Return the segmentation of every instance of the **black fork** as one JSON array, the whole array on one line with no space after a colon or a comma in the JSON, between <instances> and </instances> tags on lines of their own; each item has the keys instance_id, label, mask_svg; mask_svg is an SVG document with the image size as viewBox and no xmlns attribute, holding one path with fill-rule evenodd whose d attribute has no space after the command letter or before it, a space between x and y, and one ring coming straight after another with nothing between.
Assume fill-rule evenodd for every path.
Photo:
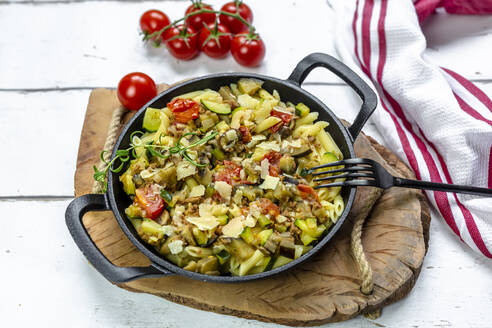
<instances>
[{"instance_id":1,"label":"black fork","mask_svg":"<svg viewBox=\"0 0 492 328\"><path fill-rule=\"evenodd\" d=\"M439 183L406 179L392 176L384 167L374 160L361 158L353 158L321 165L306 170L303 175L323 176L312 180L317 182L342 178L346 180L342 181L337 181L325 184L318 185L314 187L316 189L339 186L371 186L386 189L395 186L409 188L432 190L470 194L488 197L492 197L492 189L470 186L459 185ZM320 169L333 167L344 166L341 168L336 168L326 171L317 171ZM330 174L328 177L324 175Z\"/></svg>"}]
</instances>

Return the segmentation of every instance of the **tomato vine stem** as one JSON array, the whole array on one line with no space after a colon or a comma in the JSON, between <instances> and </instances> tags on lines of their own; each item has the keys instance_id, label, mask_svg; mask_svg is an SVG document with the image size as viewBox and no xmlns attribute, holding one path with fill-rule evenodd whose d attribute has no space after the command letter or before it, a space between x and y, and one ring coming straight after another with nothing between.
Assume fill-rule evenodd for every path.
<instances>
[{"instance_id":1,"label":"tomato vine stem","mask_svg":"<svg viewBox=\"0 0 492 328\"><path fill-rule=\"evenodd\" d=\"M215 10L201 9L190 13L186 15L181 18L174 21L172 23L158 31L149 34L144 37L144 41L153 39L155 40L161 38L162 34L168 30L172 27L176 26L179 22L183 21L193 16L205 13L213 13L219 15L224 15L232 17L237 19L247 26L249 30L249 36L250 38L254 37L255 33L255 27L237 13L232 13L220 10Z\"/></svg>"}]
</instances>

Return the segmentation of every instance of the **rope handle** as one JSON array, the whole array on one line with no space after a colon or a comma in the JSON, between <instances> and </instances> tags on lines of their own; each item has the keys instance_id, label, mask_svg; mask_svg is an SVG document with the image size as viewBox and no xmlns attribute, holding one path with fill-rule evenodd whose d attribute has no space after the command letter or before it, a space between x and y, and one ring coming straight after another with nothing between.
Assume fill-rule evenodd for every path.
<instances>
[{"instance_id":1,"label":"rope handle","mask_svg":"<svg viewBox=\"0 0 492 328\"><path fill-rule=\"evenodd\" d=\"M353 229L351 233L351 248L353 256L361 274L362 279L361 288L361 292L366 295L370 295L374 290L373 273L371 267L365 255L361 239L363 224L376 200L381 196L383 190L374 187L370 199L375 200L372 202L365 202L364 206L359 215L354 221ZM118 106L113 112L103 149L108 150L104 155L104 158L107 163L110 160L111 154L115 145L122 122L123 116L127 110L122 106ZM102 185L99 181L94 181L92 192L95 193L102 193ZM101 160L98 164L98 169L103 170L105 163Z\"/></svg>"},{"instance_id":2,"label":"rope handle","mask_svg":"<svg viewBox=\"0 0 492 328\"><path fill-rule=\"evenodd\" d=\"M114 110L113 109L112 117L108 128L108 132L106 138L103 148L103 150L107 150L103 156L105 161L109 162L114 147L119 134L119 131L121 127L122 121L123 116L127 110L121 105ZM94 181L92 189L92 193L102 193L102 183L98 181ZM99 170L102 170L106 165L101 159L97 165Z\"/></svg>"}]
</instances>

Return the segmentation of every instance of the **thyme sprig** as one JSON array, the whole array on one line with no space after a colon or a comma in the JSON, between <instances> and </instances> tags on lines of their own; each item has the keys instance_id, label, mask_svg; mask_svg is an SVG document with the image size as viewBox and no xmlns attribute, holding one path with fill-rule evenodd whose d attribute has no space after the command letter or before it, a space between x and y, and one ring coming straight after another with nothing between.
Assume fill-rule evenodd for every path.
<instances>
[{"instance_id":1,"label":"thyme sprig","mask_svg":"<svg viewBox=\"0 0 492 328\"><path fill-rule=\"evenodd\" d=\"M209 133L204 137L186 146L181 144L182 139L188 136L195 136L198 134L194 132L183 134L178 140L174 146L168 149L169 153L167 154L163 154L157 150L168 146L158 145L151 142L145 145L135 144L134 139L138 134L143 135L144 132L140 131L135 131L130 136L131 146L125 149L120 149L115 152L115 156L109 161L105 159L105 154L109 151L103 150L100 154L100 159L105 165L103 169L99 170L96 165L93 166L94 172L93 179L102 184L102 191L106 193L107 187L107 177L108 171L115 173L120 173L132 157L136 159L136 155L135 151L136 147L143 146L153 156L165 159L169 158L173 154L178 154L195 166L200 167L206 166L206 164L199 163L192 159L188 153L190 149L204 144L217 136L218 132L216 131ZM119 164L115 169L114 166L117 160L119 160ZM162 137L162 133L159 137L159 141Z\"/></svg>"}]
</instances>

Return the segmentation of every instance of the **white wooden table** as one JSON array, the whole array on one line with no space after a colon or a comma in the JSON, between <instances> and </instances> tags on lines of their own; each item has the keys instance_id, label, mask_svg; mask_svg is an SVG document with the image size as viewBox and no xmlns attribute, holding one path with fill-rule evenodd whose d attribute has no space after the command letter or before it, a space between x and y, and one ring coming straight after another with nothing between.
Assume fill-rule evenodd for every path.
<instances>
[{"instance_id":1,"label":"white wooden table","mask_svg":"<svg viewBox=\"0 0 492 328\"><path fill-rule=\"evenodd\" d=\"M130 293L110 284L89 265L70 237L64 222L64 211L73 196L73 178L80 133L89 93L95 87L114 87L123 75L131 71L144 71L160 82L175 82L188 77L223 71L245 71L230 58L220 61L211 60L203 55L191 62L177 62L162 49L143 47L138 34L138 17L146 9L159 8L175 18L181 16L188 1L134 1L34 0L0 1L0 144L2 149L0 195L0 271L1 283L0 310L1 326L74 327L265 327L273 325L195 310L149 295ZM382 317L373 321L360 317L334 326L341 327L491 327L490 312L492 308L492 262L474 253L458 241L443 222L435 220L431 225L430 247L419 279L413 291L404 299L384 309ZM336 55L333 46L333 12L323 0L248 0L255 13L255 25L267 43L266 63L255 71L285 79L297 62L308 53L320 51ZM492 94L492 66L489 61L492 48L492 17L450 17L439 13L424 26L430 44L426 55L442 65L456 70L477 83ZM342 117L353 119L359 101L349 89L324 70L315 70L304 87L323 100ZM364 131L382 141L374 127L369 124ZM210 1L217 8L224 1Z\"/></svg>"}]
</instances>

